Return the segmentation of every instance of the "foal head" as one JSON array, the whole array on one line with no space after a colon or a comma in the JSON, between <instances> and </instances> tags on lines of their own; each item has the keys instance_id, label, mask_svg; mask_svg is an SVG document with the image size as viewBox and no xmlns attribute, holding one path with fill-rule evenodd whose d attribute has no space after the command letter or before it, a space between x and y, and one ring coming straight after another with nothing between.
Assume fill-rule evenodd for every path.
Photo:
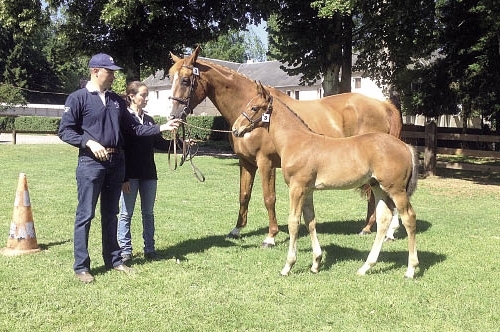
<instances>
[{"instance_id":1,"label":"foal head","mask_svg":"<svg viewBox=\"0 0 500 332\"><path fill-rule=\"evenodd\" d=\"M233 124L232 129L233 134L237 137L240 137L256 128L265 126L269 123L272 110L272 104L273 98L268 91L264 88L260 82L256 82L257 88L257 95L252 98L247 104L246 108Z\"/></svg>"}]
</instances>

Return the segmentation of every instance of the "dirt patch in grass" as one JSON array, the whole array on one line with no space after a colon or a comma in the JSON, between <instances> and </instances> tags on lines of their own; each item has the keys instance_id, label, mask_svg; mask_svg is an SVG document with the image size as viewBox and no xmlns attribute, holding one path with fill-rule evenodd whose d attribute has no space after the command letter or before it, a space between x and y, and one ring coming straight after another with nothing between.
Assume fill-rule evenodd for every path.
<instances>
[{"instance_id":1,"label":"dirt patch in grass","mask_svg":"<svg viewBox=\"0 0 500 332\"><path fill-rule=\"evenodd\" d=\"M473 194L478 191L485 193L489 193L497 195L500 195L500 174L487 173L462 171L457 170L439 169L437 175L420 179L420 182L425 184L428 188L439 190L443 190L454 195L463 195L467 196Z\"/></svg>"}]
</instances>

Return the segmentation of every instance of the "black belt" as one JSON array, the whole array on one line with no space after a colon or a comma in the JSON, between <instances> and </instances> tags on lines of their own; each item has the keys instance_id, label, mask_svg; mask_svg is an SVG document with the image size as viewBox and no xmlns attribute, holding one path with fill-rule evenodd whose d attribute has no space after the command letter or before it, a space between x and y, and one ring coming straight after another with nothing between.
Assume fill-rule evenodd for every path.
<instances>
[{"instance_id":1,"label":"black belt","mask_svg":"<svg viewBox=\"0 0 500 332\"><path fill-rule=\"evenodd\" d=\"M107 153L110 154L117 154L123 151L123 150L116 148L105 148Z\"/></svg>"}]
</instances>

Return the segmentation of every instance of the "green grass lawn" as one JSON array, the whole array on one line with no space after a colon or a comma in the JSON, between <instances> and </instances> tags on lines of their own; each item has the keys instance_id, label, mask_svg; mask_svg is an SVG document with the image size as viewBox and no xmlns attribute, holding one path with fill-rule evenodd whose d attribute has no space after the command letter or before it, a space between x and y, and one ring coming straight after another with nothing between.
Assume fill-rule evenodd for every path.
<instances>
[{"instance_id":1,"label":"green grass lawn","mask_svg":"<svg viewBox=\"0 0 500 332\"><path fill-rule=\"evenodd\" d=\"M139 205L133 220L134 267L137 272L130 276L103 269L99 218L95 219L91 229L90 248L95 283L86 285L77 281L72 271L73 257L72 233L76 201L75 171L77 150L67 145L1 145L0 210L0 247L6 246L19 173L26 173L40 253L14 257L0 256L0 331L343 331L498 331L500 324L500 269L497 261L500 247L500 176L447 171L444 176L422 179L411 201L417 213L417 241L420 263L415 280L403 279L407 261L407 241L403 227L396 233L397 241L385 243L377 265L364 277L357 276L356 272L368 255L375 235L359 236L366 212L366 202L354 191L322 191L315 194L319 238L324 254L322 267L317 275L309 272L312 256L308 234L302 225L298 260L289 277L281 277L279 273L284 264L288 247L286 220L288 211L287 188L278 172L277 212L281 230L274 249L259 248L267 232L267 216L262 199L260 179L256 181L249 213L249 224L242 232L242 240L227 240L226 235L235 225L238 210L239 172L236 159L199 156L193 161L205 174L206 180L203 184L196 180L188 163L173 172L169 167L165 153L156 156L159 173L159 187L156 206L156 245L162 260L150 262L143 259Z\"/></svg>"}]
</instances>

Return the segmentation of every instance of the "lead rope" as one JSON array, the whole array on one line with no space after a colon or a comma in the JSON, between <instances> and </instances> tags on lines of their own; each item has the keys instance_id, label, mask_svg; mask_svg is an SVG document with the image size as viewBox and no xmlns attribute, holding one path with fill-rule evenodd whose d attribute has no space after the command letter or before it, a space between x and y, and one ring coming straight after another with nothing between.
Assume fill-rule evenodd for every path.
<instances>
[{"instance_id":1,"label":"lead rope","mask_svg":"<svg viewBox=\"0 0 500 332\"><path fill-rule=\"evenodd\" d=\"M181 126L182 130L182 156L178 166L182 166L187 159L189 159L191 167L193 171L194 176L201 182L205 182L205 177L201 170L194 165L193 158L196 153L192 154L192 145L186 143L186 132L184 126L185 122L182 122ZM175 129L171 131L173 137L170 142L168 153L168 163L171 170L176 170L178 164L177 145L177 141L179 137L178 131ZM174 166L172 169L171 162L171 157L172 143L173 145L174 162ZM190 136L188 132L188 137Z\"/></svg>"},{"instance_id":2,"label":"lead rope","mask_svg":"<svg viewBox=\"0 0 500 332\"><path fill-rule=\"evenodd\" d=\"M188 123L183 121L182 123L183 135L183 155L181 161L181 165L184 163L187 158L189 158L190 164L194 175L197 179L198 181L203 182L205 181L205 177L201 170L195 166L193 161L194 157L198 151L198 147L197 143L191 144L191 141L188 145L186 142L186 138L185 129L184 125ZM196 145L196 151L194 154L192 151L194 145ZM190 132L188 132L188 139L190 136Z\"/></svg>"},{"instance_id":3,"label":"lead rope","mask_svg":"<svg viewBox=\"0 0 500 332\"><path fill-rule=\"evenodd\" d=\"M170 142L168 150L168 164L170 169L172 170L176 170L177 168L177 142L176 144L177 136L177 130L175 129L174 128L171 132ZM173 145L174 162L174 166L172 169L171 164L171 157L172 143Z\"/></svg>"}]
</instances>

